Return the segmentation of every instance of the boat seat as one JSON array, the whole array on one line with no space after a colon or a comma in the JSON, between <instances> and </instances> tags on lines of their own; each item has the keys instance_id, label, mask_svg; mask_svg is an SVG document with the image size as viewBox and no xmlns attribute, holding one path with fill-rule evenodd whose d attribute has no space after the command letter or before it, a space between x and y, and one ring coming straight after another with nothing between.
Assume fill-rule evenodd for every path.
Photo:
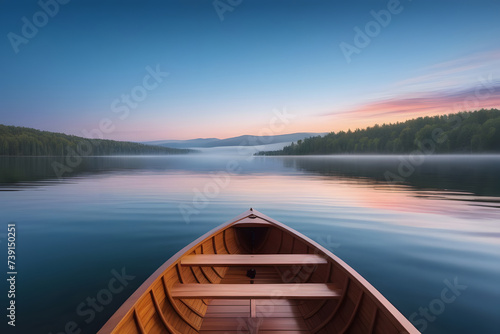
<instances>
[{"instance_id":1,"label":"boat seat","mask_svg":"<svg viewBox=\"0 0 500 334\"><path fill-rule=\"evenodd\" d=\"M197 255L189 255L182 257L180 262L182 266L206 266L210 267L237 266L277 266L326 264L329 262L323 257L316 254L199 254Z\"/></svg>"},{"instance_id":2,"label":"boat seat","mask_svg":"<svg viewBox=\"0 0 500 334\"><path fill-rule=\"evenodd\" d=\"M187 284L177 283L169 291L173 298L188 298L211 299L337 299L342 295L342 291L337 285L329 283L311 283L289 284Z\"/></svg>"}]
</instances>

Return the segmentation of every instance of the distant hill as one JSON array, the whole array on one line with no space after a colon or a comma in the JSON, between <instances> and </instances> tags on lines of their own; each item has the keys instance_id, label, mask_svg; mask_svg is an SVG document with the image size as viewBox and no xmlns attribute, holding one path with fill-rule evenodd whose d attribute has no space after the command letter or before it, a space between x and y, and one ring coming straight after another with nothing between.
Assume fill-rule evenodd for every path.
<instances>
[{"instance_id":1,"label":"distant hill","mask_svg":"<svg viewBox=\"0 0 500 334\"><path fill-rule=\"evenodd\" d=\"M376 125L362 130L333 132L323 136L318 136L298 141L277 151L258 152L261 155L310 155L333 154L366 154L370 153L395 154L410 153L416 150L426 153L483 153L500 152L500 110L496 109L486 110L482 109L474 112L463 112L446 115L430 117L422 117L395 124Z\"/></svg>"},{"instance_id":2,"label":"distant hill","mask_svg":"<svg viewBox=\"0 0 500 334\"><path fill-rule=\"evenodd\" d=\"M80 156L107 155L129 155L152 154L183 154L192 152L191 150L179 149L128 142L96 139L88 139L81 137L39 130L23 127L0 125L0 155L15 156L62 156L78 154Z\"/></svg>"},{"instance_id":3,"label":"distant hill","mask_svg":"<svg viewBox=\"0 0 500 334\"><path fill-rule=\"evenodd\" d=\"M211 146L206 146L221 140L216 138L197 138L199 139L181 140L165 140L153 141L143 142L143 144L161 146L175 148L180 148L205 147L209 147Z\"/></svg>"},{"instance_id":4,"label":"distant hill","mask_svg":"<svg viewBox=\"0 0 500 334\"><path fill-rule=\"evenodd\" d=\"M244 135L225 139L211 138L202 138L187 140L172 140L156 141L144 142L144 144L164 146L175 148L211 148L216 147L239 146L254 146L267 144L288 143L315 136L322 135L322 133L292 133L294 134L289 134L269 136L264 136Z\"/></svg>"}]
</instances>

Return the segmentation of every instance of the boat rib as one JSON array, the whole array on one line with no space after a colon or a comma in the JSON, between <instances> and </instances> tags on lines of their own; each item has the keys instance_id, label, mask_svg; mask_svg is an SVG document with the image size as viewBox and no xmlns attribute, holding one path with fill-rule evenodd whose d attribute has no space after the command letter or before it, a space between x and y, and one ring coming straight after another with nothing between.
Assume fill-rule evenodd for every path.
<instances>
[{"instance_id":1,"label":"boat rib","mask_svg":"<svg viewBox=\"0 0 500 334\"><path fill-rule=\"evenodd\" d=\"M303 334L329 333L380 334L419 333L407 319L369 283L348 265L322 246L285 225L255 210L251 209L207 233L185 247L166 262L141 285L104 325L97 334L148 334L152 333L189 334L237 333L276 334L298 333Z\"/></svg>"}]
</instances>

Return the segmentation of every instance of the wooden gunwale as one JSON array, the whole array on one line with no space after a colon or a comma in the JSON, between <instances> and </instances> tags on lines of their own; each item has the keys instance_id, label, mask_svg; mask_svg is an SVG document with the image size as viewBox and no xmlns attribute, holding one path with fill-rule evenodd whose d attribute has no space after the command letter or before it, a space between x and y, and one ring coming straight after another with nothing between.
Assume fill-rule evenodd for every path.
<instances>
[{"instance_id":1,"label":"wooden gunwale","mask_svg":"<svg viewBox=\"0 0 500 334\"><path fill-rule=\"evenodd\" d=\"M387 312L393 316L388 318L395 327L403 326L408 333L420 334L410 322L407 318L402 315L383 295L364 278L345 262L325 248L301 233L290 228L282 223L271 218L253 209L254 214L258 215L258 217L289 233L301 239L301 241L314 248L318 249L318 251L324 254L326 258L331 258L334 264L343 270L345 274L357 283L364 292L373 297L373 300L377 307Z\"/></svg>"},{"instance_id":2,"label":"wooden gunwale","mask_svg":"<svg viewBox=\"0 0 500 334\"><path fill-rule=\"evenodd\" d=\"M145 294L150 293L153 287L171 267L177 266L184 255L193 253L206 239L214 237L217 233L221 233L225 250L230 254L226 240L226 230L244 220L247 220L240 226L264 226L269 225L281 230L281 240L278 252L281 251L285 232L291 235L294 243L296 238L303 242L308 247L312 247L319 254L323 256L334 265L338 268L342 270L348 280L358 285L363 295L366 294L374 303L376 308L388 313L388 319L396 328L403 327L409 334L417 334L419 333L409 321L377 290L359 274L342 260L328 250L302 234L275 220L255 210L248 210L235 218L215 228L204 234L179 251L155 271L122 305L101 329L97 334L107 334L118 328L128 319L132 316L134 320L139 326L141 333L144 333L144 328L135 310L138 303ZM247 221L253 216L257 216L263 223L254 223ZM343 297L349 292L344 290ZM177 269L181 272L180 265ZM215 246L213 251L217 252Z\"/></svg>"},{"instance_id":3,"label":"wooden gunwale","mask_svg":"<svg viewBox=\"0 0 500 334\"><path fill-rule=\"evenodd\" d=\"M135 312L135 307L142 296L152 290L152 286L158 281L169 268L177 264L182 256L192 252L206 239L213 236L218 232L222 232L226 229L249 216L249 211L247 211L238 216L233 220L231 220L207 232L183 248L175 254L155 271L123 304L98 332L98 334L103 334L112 333L113 330L124 323L128 317L133 315ZM134 315L134 320L138 317Z\"/></svg>"}]
</instances>

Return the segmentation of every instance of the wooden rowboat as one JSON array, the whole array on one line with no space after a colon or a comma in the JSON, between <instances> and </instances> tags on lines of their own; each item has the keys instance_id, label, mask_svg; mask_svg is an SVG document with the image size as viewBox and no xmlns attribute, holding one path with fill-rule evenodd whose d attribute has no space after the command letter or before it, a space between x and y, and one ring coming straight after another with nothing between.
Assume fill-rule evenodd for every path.
<instances>
[{"instance_id":1,"label":"wooden rowboat","mask_svg":"<svg viewBox=\"0 0 500 334\"><path fill-rule=\"evenodd\" d=\"M162 265L118 310L97 334L119 333L224 334L248 333L255 334L374 333L388 334L397 333L420 333L385 297L348 265L320 245L283 224L255 210L250 209L239 216L202 236L184 248Z\"/></svg>"}]
</instances>

